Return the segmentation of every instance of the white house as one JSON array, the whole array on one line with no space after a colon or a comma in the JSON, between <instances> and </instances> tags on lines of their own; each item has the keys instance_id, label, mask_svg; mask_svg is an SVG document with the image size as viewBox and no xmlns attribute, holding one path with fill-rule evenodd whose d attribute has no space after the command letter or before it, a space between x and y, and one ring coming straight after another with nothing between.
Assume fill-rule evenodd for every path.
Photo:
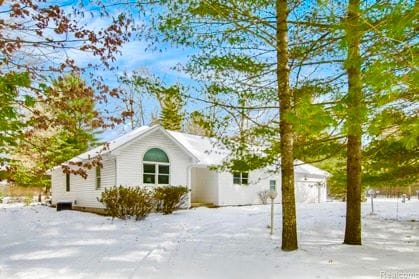
<instances>
[{"instance_id":1,"label":"white house","mask_svg":"<svg viewBox=\"0 0 419 279\"><path fill-rule=\"evenodd\" d=\"M70 161L84 161L101 154L103 167L89 170L87 179L71 174L64 174L60 166L51 169L52 197L53 204L62 201L72 201L74 206L85 208L104 208L98 200L105 188L117 185L132 186L181 185L186 186L191 190L189 196L189 203L210 203L217 206L260 204L259 192L275 188L279 193L276 203L281 201L280 190L280 174L270 172L267 168L246 173L233 173L215 171L211 166L220 165L229 154L228 150L217 144L216 140L204 137L166 130L159 126L148 127L144 126L133 131L110 142L106 152L100 147L75 157ZM327 199L326 183L328 173L311 165L296 160L295 174L296 182L296 202L321 202Z\"/></svg>"}]
</instances>

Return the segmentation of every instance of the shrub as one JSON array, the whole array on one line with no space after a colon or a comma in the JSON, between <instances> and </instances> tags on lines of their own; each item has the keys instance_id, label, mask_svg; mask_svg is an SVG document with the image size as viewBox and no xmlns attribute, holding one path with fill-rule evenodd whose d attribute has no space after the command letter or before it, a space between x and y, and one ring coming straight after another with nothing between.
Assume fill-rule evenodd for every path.
<instances>
[{"instance_id":1,"label":"shrub","mask_svg":"<svg viewBox=\"0 0 419 279\"><path fill-rule=\"evenodd\" d=\"M25 206L29 206L33 201L33 196L29 194L27 196L26 194L23 198L23 203L24 201Z\"/></svg>"},{"instance_id":2,"label":"shrub","mask_svg":"<svg viewBox=\"0 0 419 279\"><path fill-rule=\"evenodd\" d=\"M125 219L130 216L138 220L144 219L153 209L154 205L153 200L153 194L148 190L144 188L138 187L125 187L121 186L117 187L115 186L106 190L102 193L100 201L106 206L106 213L114 218L116 217L118 218Z\"/></svg>"},{"instance_id":3,"label":"shrub","mask_svg":"<svg viewBox=\"0 0 419 279\"><path fill-rule=\"evenodd\" d=\"M163 187L158 187L154 189L154 198L156 202L156 207L157 211L161 212L164 214L172 214L175 209L179 208L183 198L185 198L187 193L189 192L188 188L183 186L167 186Z\"/></svg>"},{"instance_id":4,"label":"shrub","mask_svg":"<svg viewBox=\"0 0 419 279\"><path fill-rule=\"evenodd\" d=\"M262 202L262 204L266 204L268 203L269 195L269 191L267 190L263 190L265 191L262 191L258 193L259 197Z\"/></svg>"}]
</instances>

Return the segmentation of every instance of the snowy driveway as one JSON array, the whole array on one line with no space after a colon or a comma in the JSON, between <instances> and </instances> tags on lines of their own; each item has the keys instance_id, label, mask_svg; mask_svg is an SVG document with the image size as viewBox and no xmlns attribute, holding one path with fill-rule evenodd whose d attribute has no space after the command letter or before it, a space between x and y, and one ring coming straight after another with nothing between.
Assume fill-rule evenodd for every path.
<instances>
[{"instance_id":1,"label":"snowy driveway","mask_svg":"<svg viewBox=\"0 0 419 279\"><path fill-rule=\"evenodd\" d=\"M290 278L380 278L382 274L391 276L399 272L410 272L419 274L419 201L413 200L405 204L388 201L376 201L375 206L377 215L369 216L369 203L363 205L364 246L349 246L341 244L343 239L345 204L337 202L297 205L300 249L296 252L281 252L280 247L280 204L276 208L276 228L274 237L269 236L269 206L228 207L215 209L201 208L177 212L168 216L153 214L142 222L116 220L87 213L72 211L57 212L51 208L41 206L0 208L0 278Z\"/></svg>"}]
</instances>

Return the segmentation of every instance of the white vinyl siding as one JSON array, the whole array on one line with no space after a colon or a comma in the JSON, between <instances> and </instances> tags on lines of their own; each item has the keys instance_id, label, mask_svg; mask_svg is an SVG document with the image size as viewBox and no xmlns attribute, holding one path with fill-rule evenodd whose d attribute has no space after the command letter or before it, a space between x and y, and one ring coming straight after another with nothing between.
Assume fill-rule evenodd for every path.
<instances>
[{"instance_id":1,"label":"white vinyl siding","mask_svg":"<svg viewBox=\"0 0 419 279\"><path fill-rule=\"evenodd\" d=\"M249 176L248 172L234 172L233 175L233 184L242 185L248 185L248 180Z\"/></svg>"},{"instance_id":2,"label":"white vinyl siding","mask_svg":"<svg viewBox=\"0 0 419 279\"><path fill-rule=\"evenodd\" d=\"M126 142L126 144L103 156L103 165L100 176L100 189L96 189L96 168L89 169L87 179L74 175L70 175L70 191L66 192L66 176L59 167L51 172L52 194L52 200L54 204L58 201L76 201L76 206L103 208L103 206L98 200L105 189L112 186L138 186L153 185L143 183L144 171L144 153L153 148L159 148L166 153L170 163L168 176L170 186L187 186L193 189L189 194L193 201L211 202L217 205L236 205L261 204L258 194L262 191L270 189L271 179L275 181L278 196L274 202L281 202L281 189L280 174L273 174L267 170L258 170L252 171L248 174L247 185L240 185L234 184L234 177L232 173L211 171L201 160L199 165L193 165L196 163L189 153L163 131L158 128L148 133ZM315 185L326 185L326 178L323 174L311 175L307 172L300 173L296 170L296 202L311 202L324 201L328 198L326 186L319 187ZM155 170L152 174L158 182L159 171ZM246 182L246 178L241 175L240 180ZM188 148L193 151L193 141ZM307 181L303 177L307 175Z\"/></svg>"},{"instance_id":3,"label":"white vinyl siding","mask_svg":"<svg viewBox=\"0 0 419 279\"><path fill-rule=\"evenodd\" d=\"M85 179L78 175L70 174L70 191L66 193L66 176L59 167L52 172L51 179L52 186L51 190L52 194L52 201L54 205L59 201L76 201L75 206L103 208L103 206L97 199L101 197L101 193L105 188L113 186L115 181L114 174L115 162L113 159L109 160L105 159L102 163L103 167L101 170L101 188L96 190L96 169L94 168L87 170L88 177Z\"/></svg>"},{"instance_id":4,"label":"white vinyl siding","mask_svg":"<svg viewBox=\"0 0 419 279\"><path fill-rule=\"evenodd\" d=\"M323 202L327 201L326 179L318 177L300 174L297 173L295 177L296 185L295 189L296 197L296 202L301 203L310 203Z\"/></svg>"},{"instance_id":5,"label":"white vinyl siding","mask_svg":"<svg viewBox=\"0 0 419 279\"><path fill-rule=\"evenodd\" d=\"M218 178L219 172L212 170L210 170L206 167L202 168L193 167L191 170L192 179L192 183L191 196L192 202L201 203L201 202L205 203L209 203L218 204Z\"/></svg>"},{"instance_id":6,"label":"white vinyl siding","mask_svg":"<svg viewBox=\"0 0 419 279\"><path fill-rule=\"evenodd\" d=\"M219 185L219 198L218 205L222 206L225 205L240 205L261 204L261 201L259 197L259 192L271 189L270 188L270 180L276 180L277 189L280 188L280 175L267 172L263 170L255 170L248 173L248 185L242 185L233 183L233 177L234 177L232 173L224 172L220 173L218 181ZM279 190L279 194L275 201L277 203L281 201L281 196Z\"/></svg>"},{"instance_id":7,"label":"white vinyl siding","mask_svg":"<svg viewBox=\"0 0 419 279\"><path fill-rule=\"evenodd\" d=\"M107 188L115 185L132 186L143 186L143 159L145 152L152 148L161 148L167 155L170 162L170 185L177 186L187 186L188 182L188 167L192 161L190 157L172 140L160 131L157 130L146 136L133 141L129 144L120 148L117 153L112 157L104 158L103 165L101 172L101 185L100 189L96 189L96 168L89 169L87 180L79 176L70 175L71 191L66 193L65 180L65 176L60 168L52 171L52 200L54 204L58 201L76 201L76 206L87 207L103 208L103 206L97 199L101 197L101 193Z\"/></svg>"},{"instance_id":8,"label":"white vinyl siding","mask_svg":"<svg viewBox=\"0 0 419 279\"><path fill-rule=\"evenodd\" d=\"M118 155L118 175L118 185L131 186L143 186L143 176L144 172L143 167L143 161L144 155L150 148L158 148L164 151L168 156L170 164L170 185L177 186L181 185L186 186L188 182L188 167L191 163L191 158L172 140L165 135L161 131L157 130L143 138L134 141L128 146L124 147Z\"/></svg>"}]
</instances>

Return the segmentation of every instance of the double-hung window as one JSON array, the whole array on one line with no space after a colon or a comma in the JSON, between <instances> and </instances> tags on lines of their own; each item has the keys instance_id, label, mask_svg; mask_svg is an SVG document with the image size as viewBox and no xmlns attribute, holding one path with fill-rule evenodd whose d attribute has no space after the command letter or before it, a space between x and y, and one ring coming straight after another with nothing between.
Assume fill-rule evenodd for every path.
<instances>
[{"instance_id":1,"label":"double-hung window","mask_svg":"<svg viewBox=\"0 0 419 279\"><path fill-rule=\"evenodd\" d=\"M234 184L243 185L248 185L248 172L234 172L233 175L233 182Z\"/></svg>"},{"instance_id":2,"label":"double-hung window","mask_svg":"<svg viewBox=\"0 0 419 279\"><path fill-rule=\"evenodd\" d=\"M162 185L166 185L170 184L170 164L169 159L166 153L162 150L158 148L152 148L145 153L143 160L143 183L146 184Z\"/></svg>"},{"instance_id":3,"label":"double-hung window","mask_svg":"<svg viewBox=\"0 0 419 279\"><path fill-rule=\"evenodd\" d=\"M271 180L269 181L270 183L270 191L276 191L276 180Z\"/></svg>"}]
</instances>

